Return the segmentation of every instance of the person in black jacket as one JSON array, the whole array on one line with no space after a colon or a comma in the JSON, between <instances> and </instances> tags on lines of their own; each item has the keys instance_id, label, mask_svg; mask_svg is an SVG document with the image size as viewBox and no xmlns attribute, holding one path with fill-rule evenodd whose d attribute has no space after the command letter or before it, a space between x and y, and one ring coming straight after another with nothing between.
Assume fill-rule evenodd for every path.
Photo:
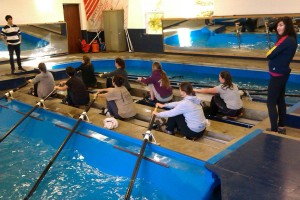
<instances>
[{"instance_id":1,"label":"person in black jacket","mask_svg":"<svg viewBox=\"0 0 300 200\"><path fill-rule=\"evenodd\" d=\"M77 69L76 67L76 71L81 71L81 76L84 83L87 88L90 87L95 87L97 82L96 78L94 74L94 69L93 65L90 60L90 58L86 55L84 55L82 59L82 63Z\"/></svg>"},{"instance_id":2,"label":"person in black jacket","mask_svg":"<svg viewBox=\"0 0 300 200\"><path fill-rule=\"evenodd\" d=\"M297 37L293 25L291 17L283 17L278 19L276 27L277 39L275 46L267 52L267 59L269 59L269 67L270 79L268 87L268 91L267 104L268 110L271 126L271 128L266 130L280 133L285 134L285 123L286 113L285 92L286 84L289 78L291 70L289 66L294 56L297 49Z\"/></svg>"},{"instance_id":3,"label":"person in black jacket","mask_svg":"<svg viewBox=\"0 0 300 200\"><path fill-rule=\"evenodd\" d=\"M120 58L116 58L115 61L115 66L117 69L111 72L103 74L99 74L100 77L104 78L108 78L107 81L107 88L112 87L113 87L112 81L112 77L116 76L114 75L119 75L123 77L125 79L124 86L128 89L126 90L130 91L131 87L128 80L128 75L125 69L125 62L124 60Z\"/></svg>"},{"instance_id":4,"label":"person in black jacket","mask_svg":"<svg viewBox=\"0 0 300 200\"><path fill-rule=\"evenodd\" d=\"M79 78L75 76L76 71L73 67L69 66L66 68L66 72L69 77L70 78L66 81L62 81L60 82L60 86L55 86L54 89L64 91L68 90L67 91L67 96L64 103L66 103L71 106L77 107L81 105L86 105L88 104L90 99L89 97L89 93L88 93L84 84L82 80Z\"/></svg>"}]
</instances>

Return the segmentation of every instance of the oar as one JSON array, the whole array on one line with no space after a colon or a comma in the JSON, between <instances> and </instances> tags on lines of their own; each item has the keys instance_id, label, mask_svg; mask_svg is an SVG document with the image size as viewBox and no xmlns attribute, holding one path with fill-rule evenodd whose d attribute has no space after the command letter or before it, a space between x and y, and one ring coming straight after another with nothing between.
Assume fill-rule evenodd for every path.
<instances>
[{"instance_id":1,"label":"oar","mask_svg":"<svg viewBox=\"0 0 300 200\"><path fill-rule=\"evenodd\" d=\"M11 90L7 92L1 97L0 96L0 100L4 98L8 98L8 97L12 96L13 93L18 90L24 87L28 84L27 80L26 82L18 87Z\"/></svg>"},{"instance_id":2,"label":"oar","mask_svg":"<svg viewBox=\"0 0 300 200\"><path fill-rule=\"evenodd\" d=\"M190 81L189 81L193 86L194 87L198 87L205 88L214 87L214 85L212 84L201 84L196 82ZM266 91L268 90L264 88L262 89L257 89L245 88L241 88L239 87L240 90L242 90L254 91L261 92ZM172 80L170 80L170 83L172 87L178 87L179 85L182 81ZM128 75L128 79L132 81L132 80L135 81L137 77L145 77L147 76L130 75ZM180 78L183 78L183 76L179 75L177 76L173 76L168 79Z\"/></svg>"},{"instance_id":3,"label":"oar","mask_svg":"<svg viewBox=\"0 0 300 200\"><path fill-rule=\"evenodd\" d=\"M298 94L285 94L285 96L290 97L300 97L300 95ZM261 95L265 96L269 94L267 93L248 93L251 95Z\"/></svg>"},{"instance_id":4,"label":"oar","mask_svg":"<svg viewBox=\"0 0 300 200\"><path fill-rule=\"evenodd\" d=\"M130 199L131 194L136 177L138 173L139 168L142 160L144 156L144 152L146 148L147 143L150 141L152 141L152 134L150 133L150 129L151 130L156 116L154 115L152 115L149 125L145 134L144 137L143 143L139 153L139 155L134 168L129 185L127 189L127 191L124 199L126 200ZM155 111L157 111L157 105L154 110Z\"/></svg>"},{"instance_id":5,"label":"oar","mask_svg":"<svg viewBox=\"0 0 300 200\"><path fill-rule=\"evenodd\" d=\"M187 81L190 82L193 86L194 87L202 87L206 88L213 87L215 86L212 84L202 84L195 82L191 81ZM130 81L136 81L137 78L140 77L146 78L148 76L140 75L135 75L131 74L127 76ZM244 90L260 92L267 91L267 89L265 88L259 89L245 88L239 87L240 90ZM178 87L179 84L185 80L180 81L176 80L170 80L170 83L172 87ZM169 79L182 78L184 78L184 76L180 75L175 75L177 76L173 76L169 77ZM97 74L101 74L99 73L94 73Z\"/></svg>"},{"instance_id":6,"label":"oar","mask_svg":"<svg viewBox=\"0 0 300 200\"><path fill-rule=\"evenodd\" d=\"M34 185L24 199L25 200L29 199L35 191L52 165L69 140L73 133L75 132L81 121L87 119L87 113L95 101L97 97L97 94L92 101L90 103L85 109L85 110L80 116L76 123L70 131L69 133L54 155L51 159L46 167Z\"/></svg>"},{"instance_id":7,"label":"oar","mask_svg":"<svg viewBox=\"0 0 300 200\"><path fill-rule=\"evenodd\" d=\"M13 131L29 116L30 116L30 115L33 111L39 107L44 105L44 101L50 97L55 91L55 88L53 91L48 94L48 96L47 96L43 99L42 99L28 112L11 128L8 132L4 134L5 135L1 137L0 142L0 143Z\"/></svg>"}]
</instances>

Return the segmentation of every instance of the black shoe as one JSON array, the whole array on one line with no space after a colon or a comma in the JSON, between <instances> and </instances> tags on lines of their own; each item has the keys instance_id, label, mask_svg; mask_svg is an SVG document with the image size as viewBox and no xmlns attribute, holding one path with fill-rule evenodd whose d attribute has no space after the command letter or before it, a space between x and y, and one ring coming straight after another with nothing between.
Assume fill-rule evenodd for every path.
<instances>
[{"instance_id":1,"label":"black shoe","mask_svg":"<svg viewBox=\"0 0 300 200\"><path fill-rule=\"evenodd\" d=\"M15 74L15 70L12 70L11 73L13 76Z\"/></svg>"},{"instance_id":2,"label":"black shoe","mask_svg":"<svg viewBox=\"0 0 300 200\"><path fill-rule=\"evenodd\" d=\"M165 133L169 135L173 135L174 136L176 134L171 131L166 130Z\"/></svg>"},{"instance_id":3,"label":"black shoe","mask_svg":"<svg viewBox=\"0 0 300 200\"><path fill-rule=\"evenodd\" d=\"M28 71L24 69L25 68L20 67L17 69L24 72Z\"/></svg>"},{"instance_id":4,"label":"black shoe","mask_svg":"<svg viewBox=\"0 0 300 200\"><path fill-rule=\"evenodd\" d=\"M285 136L286 132L286 128L282 127L278 127L277 133L278 132L280 134L284 134Z\"/></svg>"}]
</instances>

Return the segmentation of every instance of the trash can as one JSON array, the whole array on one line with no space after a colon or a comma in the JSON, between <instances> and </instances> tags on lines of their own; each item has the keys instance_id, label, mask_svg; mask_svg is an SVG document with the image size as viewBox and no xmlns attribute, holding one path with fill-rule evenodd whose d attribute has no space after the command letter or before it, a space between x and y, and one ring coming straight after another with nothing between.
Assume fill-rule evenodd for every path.
<instances>
[{"instance_id":1,"label":"trash can","mask_svg":"<svg viewBox=\"0 0 300 200\"><path fill-rule=\"evenodd\" d=\"M95 40L94 40L91 45L92 47L92 52L94 53L98 53L99 51L99 45L97 41Z\"/></svg>"}]
</instances>

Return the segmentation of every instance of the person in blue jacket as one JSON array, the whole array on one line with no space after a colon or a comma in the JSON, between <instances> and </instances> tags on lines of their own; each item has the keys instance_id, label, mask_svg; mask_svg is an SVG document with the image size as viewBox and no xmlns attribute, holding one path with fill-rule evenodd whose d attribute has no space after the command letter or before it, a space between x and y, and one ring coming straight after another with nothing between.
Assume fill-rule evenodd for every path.
<instances>
[{"instance_id":1,"label":"person in blue jacket","mask_svg":"<svg viewBox=\"0 0 300 200\"><path fill-rule=\"evenodd\" d=\"M284 127L285 125L286 114L285 91L287 81L288 81L291 70L289 66L294 56L297 49L297 38L296 33L294 29L292 19L289 17L283 17L278 19L276 27L277 41L274 47L268 51L266 55L269 62L268 62L270 77L268 88L267 104L271 127L266 130L276 132L283 134L285 134L286 131Z\"/></svg>"}]
</instances>

